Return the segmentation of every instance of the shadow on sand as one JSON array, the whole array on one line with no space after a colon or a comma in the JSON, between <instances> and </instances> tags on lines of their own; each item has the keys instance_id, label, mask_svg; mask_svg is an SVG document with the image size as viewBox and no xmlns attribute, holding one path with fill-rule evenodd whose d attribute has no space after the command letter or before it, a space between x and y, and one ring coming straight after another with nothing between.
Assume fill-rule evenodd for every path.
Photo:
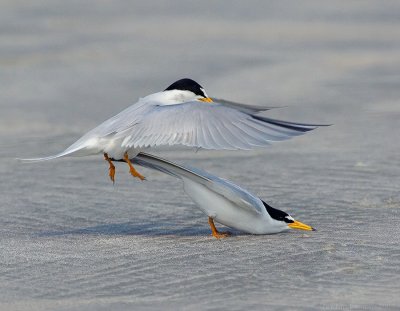
<instances>
[{"instance_id":1,"label":"shadow on sand","mask_svg":"<svg viewBox=\"0 0 400 311\"><path fill-rule=\"evenodd\" d=\"M152 223L150 222L146 223L124 222L126 223L103 224L91 227L74 229L70 230L48 231L38 233L37 236L42 237L49 237L69 235L125 235L148 236L182 236L180 237L199 236L203 237L211 235L211 231L208 227L204 226L193 225L189 227L185 227L177 228L175 224L162 222ZM248 234L229 228L230 232L235 236L240 235L248 235ZM224 228L220 231L226 231L228 229Z\"/></svg>"}]
</instances>

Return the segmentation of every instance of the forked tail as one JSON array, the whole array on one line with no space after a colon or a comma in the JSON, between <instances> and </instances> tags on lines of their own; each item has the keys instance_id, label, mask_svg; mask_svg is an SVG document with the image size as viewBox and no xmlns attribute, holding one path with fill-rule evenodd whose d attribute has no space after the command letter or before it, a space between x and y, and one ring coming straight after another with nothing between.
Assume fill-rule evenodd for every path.
<instances>
[{"instance_id":1,"label":"forked tail","mask_svg":"<svg viewBox=\"0 0 400 311\"><path fill-rule=\"evenodd\" d=\"M86 149L78 148L68 148L65 150L57 154L45 157L35 158L19 158L17 159L26 162L39 162L44 161L51 160L62 157L67 156L79 156L88 155L87 151L86 153L85 150Z\"/></svg>"},{"instance_id":2,"label":"forked tail","mask_svg":"<svg viewBox=\"0 0 400 311\"><path fill-rule=\"evenodd\" d=\"M141 166L159 171L172 176L179 178L185 177L191 179L191 180L196 179L201 182L208 181L207 174L206 172L193 168L186 167L172 162L168 160L149 154L140 152L135 158L131 159L132 162Z\"/></svg>"}]
</instances>

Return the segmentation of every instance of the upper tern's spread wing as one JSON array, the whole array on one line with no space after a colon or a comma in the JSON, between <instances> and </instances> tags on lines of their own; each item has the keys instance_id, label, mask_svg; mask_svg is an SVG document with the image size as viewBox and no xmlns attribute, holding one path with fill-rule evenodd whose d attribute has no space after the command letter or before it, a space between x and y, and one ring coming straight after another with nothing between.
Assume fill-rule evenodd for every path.
<instances>
[{"instance_id":1,"label":"upper tern's spread wing","mask_svg":"<svg viewBox=\"0 0 400 311\"><path fill-rule=\"evenodd\" d=\"M111 143L114 147L124 151L134 148L141 148L170 145L181 145L206 149L233 150L241 149L246 150L267 146L272 142L285 140L314 129L320 125L302 124L276 120L260 116L257 113L271 108L256 106L250 106L220 99L210 103L197 100L174 104L167 104L161 100L150 98L154 94L140 100L113 117L105 121L82 137L61 153L49 157L26 160L39 161L52 159L70 155L87 155L106 152L106 146Z\"/></svg>"},{"instance_id":2,"label":"upper tern's spread wing","mask_svg":"<svg viewBox=\"0 0 400 311\"><path fill-rule=\"evenodd\" d=\"M316 128L317 126L278 121L257 116L249 113L243 109L239 110L219 103L205 103L196 101L172 105L152 105L143 110L138 117L137 111L122 113L110 124L102 124L102 134L113 134L115 139L120 139L122 148L138 148L168 145L182 145L207 149L252 149L256 147L269 145L271 142L285 140Z\"/></svg>"},{"instance_id":3,"label":"upper tern's spread wing","mask_svg":"<svg viewBox=\"0 0 400 311\"><path fill-rule=\"evenodd\" d=\"M233 108L243 112L250 113L255 113L263 111L272 110L270 109L280 108L278 107L270 107L255 105L251 105L239 103L223 99L217 98L212 98L213 102L224 105L225 106Z\"/></svg>"}]
</instances>

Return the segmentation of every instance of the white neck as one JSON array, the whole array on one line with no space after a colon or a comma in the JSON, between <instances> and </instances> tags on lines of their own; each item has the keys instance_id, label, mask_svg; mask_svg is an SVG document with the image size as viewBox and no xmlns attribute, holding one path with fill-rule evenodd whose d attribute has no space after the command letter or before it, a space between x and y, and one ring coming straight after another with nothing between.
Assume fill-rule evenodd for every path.
<instances>
[{"instance_id":1,"label":"white neck","mask_svg":"<svg viewBox=\"0 0 400 311\"><path fill-rule=\"evenodd\" d=\"M198 99L201 97L197 95L190 91L176 90L167 90L169 91L164 91L152 94L145 97L144 100L153 101L159 102L158 103L158 104L163 105L172 105L179 104Z\"/></svg>"}]
</instances>

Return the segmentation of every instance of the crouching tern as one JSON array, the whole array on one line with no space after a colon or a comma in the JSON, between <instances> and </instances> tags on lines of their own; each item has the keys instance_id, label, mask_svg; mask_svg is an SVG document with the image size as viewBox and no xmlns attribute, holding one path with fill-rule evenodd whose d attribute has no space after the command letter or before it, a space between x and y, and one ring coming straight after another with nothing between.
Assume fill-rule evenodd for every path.
<instances>
[{"instance_id":1,"label":"crouching tern","mask_svg":"<svg viewBox=\"0 0 400 311\"><path fill-rule=\"evenodd\" d=\"M182 180L185 192L208 217L208 221L212 231L212 235L217 238L223 238L229 236L230 232L219 232L216 228L214 222L215 221L229 227L253 234L270 234L277 233L291 229L297 229L315 231L315 229L294 219L294 218L285 212L274 208L253 194L233 183L196 168L180 165L164 159L145 153L140 153L134 158L131 161L141 166L156 170L176 177Z\"/></svg>"},{"instance_id":2,"label":"crouching tern","mask_svg":"<svg viewBox=\"0 0 400 311\"><path fill-rule=\"evenodd\" d=\"M219 100L208 96L203 87L193 80L185 78L177 81L163 91L152 94L140 99L134 104L90 131L62 152L52 156L32 159L22 159L28 161L40 161L49 160L66 156L85 156L97 154L102 154L109 165L109 176L114 183L115 177L115 167L110 159L124 160L128 164L130 172L135 178L146 179L134 167L130 160L142 150L150 147L180 145L199 148L221 150L248 150L269 145L272 142L285 140L295 136L303 134L318 127L320 125L305 124L276 120L258 115L259 112L271 109L267 107L245 105L225 100Z\"/></svg>"}]
</instances>

